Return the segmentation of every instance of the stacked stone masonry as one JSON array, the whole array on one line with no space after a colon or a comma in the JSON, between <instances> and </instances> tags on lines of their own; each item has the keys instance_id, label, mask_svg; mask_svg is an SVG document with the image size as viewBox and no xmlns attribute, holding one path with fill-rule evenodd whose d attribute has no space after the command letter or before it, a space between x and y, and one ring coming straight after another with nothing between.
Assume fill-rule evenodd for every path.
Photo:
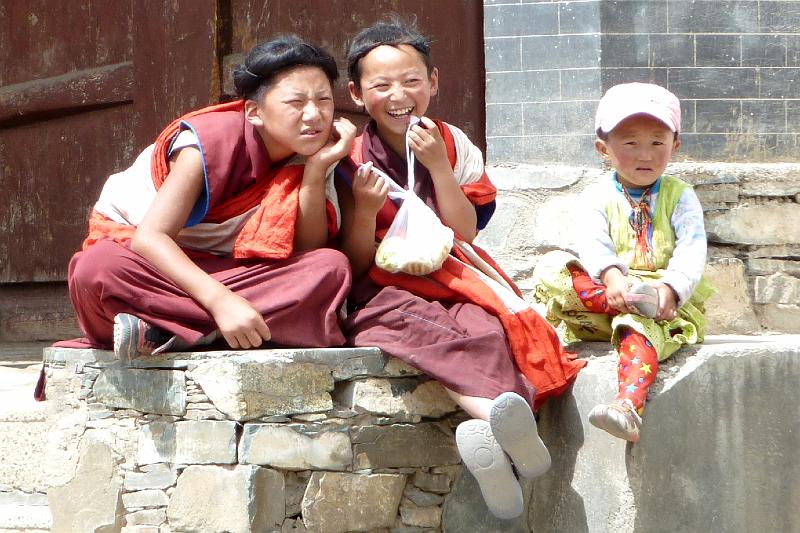
<instances>
[{"instance_id":1,"label":"stacked stone masonry","mask_svg":"<svg viewBox=\"0 0 800 533\"><path fill-rule=\"evenodd\" d=\"M76 531L319 532L380 531L402 533L441 530L442 503L460 469L452 428L464 418L441 386L418 376L416 371L371 349L271 350L240 352L180 353L122 363L105 351L48 349L48 444L45 451L48 478L47 496L52 516L52 531Z\"/></svg>"},{"instance_id":2,"label":"stacked stone masonry","mask_svg":"<svg viewBox=\"0 0 800 533\"><path fill-rule=\"evenodd\" d=\"M788 407L800 403L799 336L709 337L705 345L686 348L662 365L648 401L641 441L633 447L589 425L586 415L593 405L614 395L617 357L604 342L570 346L589 362L567 394L546 403L539 412L539 432L551 452L554 466L544 476L523 483L527 511L517 519L502 522L489 514L473 476L461 468L452 428L465 418L439 386L373 349L275 350L178 353L121 364L110 352L48 349L47 403L21 402L0 410L3 464L0 474L0 530L18 532L281 532L460 533L570 531L610 532L799 531L800 466L794 452L800 444L800 413ZM29 378L36 376L34 367L25 369ZM11 400L0 387L0 400Z\"/></svg>"}]
</instances>

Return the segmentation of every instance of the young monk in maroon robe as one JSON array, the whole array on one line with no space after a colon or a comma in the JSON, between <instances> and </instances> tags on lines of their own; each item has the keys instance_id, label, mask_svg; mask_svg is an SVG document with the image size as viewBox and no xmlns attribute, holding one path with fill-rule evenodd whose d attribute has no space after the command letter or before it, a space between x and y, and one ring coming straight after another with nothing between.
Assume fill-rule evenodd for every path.
<instances>
[{"instance_id":1,"label":"young monk in maroon robe","mask_svg":"<svg viewBox=\"0 0 800 533\"><path fill-rule=\"evenodd\" d=\"M332 85L337 77L336 63L327 52L294 36L282 36L255 46L233 78L241 100L197 110L173 122L128 170L110 177L92 214L89 233L82 250L73 257L69 270L70 294L85 338L58 345L112 348L123 358L194 346L218 338L233 348L250 349L270 340L281 345L323 347L345 343L337 317L350 286L350 267L341 252L323 248L338 230L338 210L329 169L349 152L356 131L351 122L333 117Z\"/></svg>"},{"instance_id":2,"label":"young monk in maroon robe","mask_svg":"<svg viewBox=\"0 0 800 533\"><path fill-rule=\"evenodd\" d=\"M486 253L470 243L493 215L496 190L486 177L481 153L457 127L425 117L431 96L437 94L439 73L431 64L428 40L400 21L380 22L360 32L351 43L348 58L350 96L372 117L361 136L354 143L350 161L344 159L337 170L337 184L343 217L340 245L350 260L355 281L349 300L351 308L344 328L350 346L376 346L438 380L461 407L476 419L459 424L455 437L464 463L477 479L490 512L501 518L511 518L523 513L523 494L510 462L521 476L532 478L545 472L550 466L550 455L538 435L531 405L564 390L583 364L566 355L554 330L521 299L518 290ZM375 266L376 243L383 238L399 207L387 199L388 185L372 168L378 168L404 189L408 187L406 147L415 154L414 191L456 235L455 246L440 269L423 276L387 272Z\"/></svg>"}]
</instances>

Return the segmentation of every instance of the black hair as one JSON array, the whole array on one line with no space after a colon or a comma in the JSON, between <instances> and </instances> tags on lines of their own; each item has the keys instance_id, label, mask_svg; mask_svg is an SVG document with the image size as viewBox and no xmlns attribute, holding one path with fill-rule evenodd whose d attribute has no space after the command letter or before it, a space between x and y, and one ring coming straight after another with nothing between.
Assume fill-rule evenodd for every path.
<instances>
[{"instance_id":1,"label":"black hair","mask_svg":"<svg viewBox=\"0 0 800 533\"><path fill-rule=\"evenodd\" d=\"M432 73L433 67L430 49L431 39L422 35L418 30L415 21L405 22L397 16L393 16L385 20L374 24L358 33L351 42L347 55L349 79L359 88L361 75L360 62L369 52L382 45L397 47L401 45L407 45L413 47L421 56L426 66L428 74Z\"/></svg>"},{"instance_id":2,"label":"black hair","mask_svg":"<svg viewBox=\"0 0 800 533\"><path fill-rule=\"evenodd\" d=\"M264 93L271 85L277 75L287 70L298 67L307 66L318 67L324 72L332 86L338 77L338 70L334 58L322 48L307 42L293 34L279 35L268 41L263 42L257 45L248 53L243 64L233 71L233 81L238 97L259 101Z\"/></svg>"}]
</instances>

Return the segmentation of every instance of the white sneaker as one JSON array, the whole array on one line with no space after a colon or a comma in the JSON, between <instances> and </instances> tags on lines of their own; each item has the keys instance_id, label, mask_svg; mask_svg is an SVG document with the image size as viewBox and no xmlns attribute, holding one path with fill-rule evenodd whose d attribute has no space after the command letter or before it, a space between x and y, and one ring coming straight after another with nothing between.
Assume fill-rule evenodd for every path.
<instances>
[{"instance_id":1,"label":"white sneaker","mask_svg":"<svg viewBox=\"0 0 800 533\"><path fill-rule=\"evenodd\" d=\"M510 457L520 476L529 479L537 477L543 474L550 468L551 462L550 454L538 434L536 421L529 405L520 395L512 392L505 392L495 399L491 408L489 420L491 429L497 441L502 448Z\"/></svg>"},{"instance_id":2,"label":"white sneaker","mask_svg":"<svg viewBox=\"0 0 800 533\"><path fill-rule=\"evenodd\" d=\"M483 420L474 419L460 423L456 431L456 443L464 464L477 481L488 509L496 517L502 519L511 519L520 516L524 510L524 499L521 487L513 471L510 461L492 433L489 423Z\"/></svg>"}]
</instances>

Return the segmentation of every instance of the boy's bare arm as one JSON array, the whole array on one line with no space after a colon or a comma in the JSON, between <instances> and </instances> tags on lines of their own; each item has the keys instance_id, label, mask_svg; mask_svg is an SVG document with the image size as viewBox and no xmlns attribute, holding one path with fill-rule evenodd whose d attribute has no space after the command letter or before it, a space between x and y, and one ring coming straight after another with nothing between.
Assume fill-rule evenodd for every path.
<instances>
[{"instance_id":1,"label":"boy's bare arm","mask_svg":"<svg viewBox=\"0 0 800 533\"><path fill-rule=\"evenodd\" d=\"M448 158L444 141L435 123L427 117L422 117L421 121L425 128L418 125L412 126L409 138L409 143L417 158L429 171L433 180L438 207L444 222L461 236L466 242L471 242L477 236L477 215L473 205L464 194L454 175Z\"/></svg>"},{"instance_id":2,"label":"boy's bare arm","mask_svg":"<svg viewBox=\"0 0 800 533\"><path fill-rule=\"evenodd\" d=\"M178 152L169 174L159 190L153 203L135 233L131 243L131 249L146 259L157 269L209 311L227 342L233 348L251 348L270 338L270 331L261 314L245 299L235 294L200 268L184 253L175 240L178 233L184 226L191 210L204 185L202 161L200 152L194 148L184 148Z\"/></svg>"},{"instance_id":3,"label":"boy's bare arm","mask_svg":"<svg viewBox=\"0 0 800 533\"><path fill-rule=\"evenodd\" d=\"M385 203L388 191L388 184L371 171L371 163L367 163L363 169L359 169L354 175L352 190L337 181L337 188L342 214L342 225L340 239L341 248L350 261L353 277L357 278L365 274L373 264L376 248L375 243L376 217L381 208Z\"/></svg>"}]
</instances>

